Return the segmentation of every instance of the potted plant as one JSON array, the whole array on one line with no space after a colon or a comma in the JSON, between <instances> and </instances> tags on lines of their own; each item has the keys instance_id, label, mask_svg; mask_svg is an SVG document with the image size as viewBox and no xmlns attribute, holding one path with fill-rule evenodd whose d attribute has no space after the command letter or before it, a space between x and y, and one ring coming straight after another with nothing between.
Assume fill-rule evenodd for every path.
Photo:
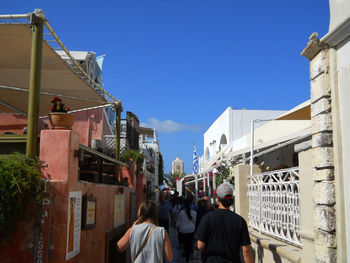
<instances>
[{"instance_id":1,"label":"potted plant","mask_svg":"<svg viewBox=\"0 0 350 263\"><path fill-rule=\"evenodd\" d=\"M73 115L66 112L69 111L69 107L67 107L63 104L61 99L57 97L53 97L55 98L50 102L54 104L51 107L51 112L49 115L50 122L52 126L53 129L71 129L74 123L75 119L75 115Z\"/></svg>"}]
</instances>

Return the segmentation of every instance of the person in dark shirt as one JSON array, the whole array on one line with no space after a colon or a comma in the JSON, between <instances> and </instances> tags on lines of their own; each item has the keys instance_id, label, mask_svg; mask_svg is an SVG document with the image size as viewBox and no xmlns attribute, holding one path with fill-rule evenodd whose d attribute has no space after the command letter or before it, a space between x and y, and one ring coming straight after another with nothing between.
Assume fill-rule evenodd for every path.
<instances>
[{"instance_id":1,"label":"person in dark shirt","mask_svg":"<svg viewBox=\"0 0 350 263\"><path fill-rule=\"evenodd\" d=\"M252 251L251 251L249 234L246 222L242 217L234 212L230 211L230 207L233 203L233 189L230 184L224 183L219 185L216 192L219 209L205 214L202 219L194 236L197 241L197 245L198 249L204 251L204 262L209 263L216 263L241 262L241 250L245 263L253 263Z\"/></svg>"},{"instance_id":2,"label":"person in dark shirt","mask_svg":"<svg viewBox=\"0 0 350 263\"><path fill-rule=\"evenodd\" d=\"M172 208L170 203L166 198L164 193L161 193L159 196L159 202L160 200L159 207L159 211L158 220L159 226L164 227L169 234L169 221L171 217L172 212Z\"/></svg>"}]
</instances>

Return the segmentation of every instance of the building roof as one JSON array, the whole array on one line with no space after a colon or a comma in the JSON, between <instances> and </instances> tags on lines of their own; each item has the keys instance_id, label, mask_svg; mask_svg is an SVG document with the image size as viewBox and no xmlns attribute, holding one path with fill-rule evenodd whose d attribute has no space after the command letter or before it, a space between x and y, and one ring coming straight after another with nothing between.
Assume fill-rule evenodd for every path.
<instances>
[{"instance_id":1,"label":"building roof","mask_svg":"<svg viewBox=\"0 0 350 263\"><path fill-rule=\"evenodd\" d=\"M139 127L139 129L138 129L140 134L145 135L149 138L153 138L154 136L154 130L153 128L143 127Z\"/></svg>"},{"instance_id":2,"label":"building roof","mask_svg":"<svg viewBox=\"0 0 350 263\"><path fill-rule=\"evenodd\" d=\"M311 109L310 111L311 100L308 100L304 102L293 108L275 120L311 120Z\"/></svg>"},{"instance_id":3,"label":"building roof","mask_svg":"<svg viewBox=\"0 0 350 263\"><path fill-rule=\"evenodd\" d=\"M262 149L265 153L269 151L268 148L275 149L297 141L305 139L311 135L310 110L310 100L308 100L295 107L273 121L270 121L255 130L254 142L254 151ZM251 134L249 133L234 141L225 147L218 153L201 169L200 173L202 174L213 170L215 165L219 163L223 159L230 159L234 157L245 153L249 153L251 149L250 146L250 138Z\"/></svg>"}]
</instances>

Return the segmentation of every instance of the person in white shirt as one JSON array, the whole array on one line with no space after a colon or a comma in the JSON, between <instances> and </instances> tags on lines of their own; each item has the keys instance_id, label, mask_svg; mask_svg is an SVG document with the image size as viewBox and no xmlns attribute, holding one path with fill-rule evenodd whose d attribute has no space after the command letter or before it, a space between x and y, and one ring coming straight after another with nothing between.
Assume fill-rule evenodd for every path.
<instances>
[{"instance_id":1,"label":"person in white shirt","mask_svg":"<svg viewBox=\"0 0 350 263\"><path fill-rule=\"evenodd\" d=\"M186 197L184 205L184 209L180 211L176 224L176 226L183 242L184 248L183 256L185 257L186 262L189 262L189 260L193 250L193 240L195 230L195 226L197 213L193 210L190 208L191 204L191 199L187 198Z\"/></svg>"},{"instance_id":2,"label":"person in white shirt","mask_svg":"<svg viewBox=\"0 0 350 263\"><path fill-rule=\"evenodd\" d=\"M141 203L138 212L138 218L132 226L117 243L117 247L118 251L123 252L130 246L131 262L138 263L163 263L164 261L171 262L173 258L172 248L168 232L162 227L157 226L158 212L157 204L147 199L145 202Z\"/></svg>"}]
</instances>

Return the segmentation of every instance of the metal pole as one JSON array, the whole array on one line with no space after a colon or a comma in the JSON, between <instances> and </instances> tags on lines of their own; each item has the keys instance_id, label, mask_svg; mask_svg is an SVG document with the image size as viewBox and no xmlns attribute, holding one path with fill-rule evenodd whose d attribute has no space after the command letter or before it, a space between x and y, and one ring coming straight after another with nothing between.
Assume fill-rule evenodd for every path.
<instances>
[{"instance_id":1,"label":"metal pole","mask_svg":"<svg viewBox=\"0 0 350 263\"><path fill-rule=\"evenodd\" d=\"M250 175L252 178L253 174L253 168L254 150L254 124L255 120L251 120L251 144L250 161ZM259 232L261 235L261 226L260 228L261 220L261 186L258 178L259 197Z\"/></svg>"},{"instance_id":2,"label":"metal pole","mask_svg":"<svg viewBox=\"0 0 350 263\"><path fill-rule=\"evenodd\" d=\"M31 14L17 14L13 15L9 14L10 15L0 15L0 19L8 19L6 20L15 19L27 19L29 18Z\"/></svg>"},{"instance_id":3,"label":"metal pole","mask_svg":"<svg viewBox=\"0 0 350 263\"><path fill-rule=\"evenodd\" d=\"M122 108L121 103L117 103L116 101L114 108L115 107L116 118L115 123L115 158L118 160L120 160L120 142L121 124L121 114ZM119 180L119 177L120 165L117 164L115 167L117 180Z\"/></svg>"},{"instance_id":4,"label":"metal pole","mask_svg":"<svg viewBox=\"0 0 350 263\"><path fill-rule=\"evenodd\" d=\"M203 180L203 193L205 196L206 190L206 176L204 173Z\"/></svg>"},{"instance_id":5,"label":"metal pole","mask_svg":"<svg viewBox=\"0 0 350 263\"><path fill-rule=\"evenodd\" d=\"M120 140L121 134L120 136L121 130L121 114L122 108L120 104L118 103L116 103L116 116L115 133L115 151L116 159L119 160L120 158Z\"/></svg>"},{"instance_id":6,"label":"metal pole","mask_svg":"<svg viewBox=\"0 0 350 263\"><path fill-rule=\"evenodd\" d=\"M210 183L210 175L211 174L207 173L207 180L208 192L208 196L212 195L211 194Z\"/></svg>"},{"instance_id":7,"label":"metal pole","mask_svg":"<svg viewBox=\"0 0 350 263\"><path fill-rule=\"evenodd\" d=\"M253 176L253 161L254 155L253 157L254 153L254 120L251 120L251 143L250 160L250 175Z\"/></svg>"},{"instance_id":8,"label":"metal pole","mask_svg":"<svg viewBox=\"0 0 350 263\"><path fill-rule=\"evenodd\" d=\"M216 176L214 172L213 173L213 179L212 177L213 181L213 189L215 192L216 188Z\"/></svg>"},{"instance_id":9,"label":"metal pole","mask_svg":"<svg viewBox=\"0 0 350 263\"><path fill-rule=\"evenodd\" d=\"M198 202L198 174L197 173L193 176L195 176L195 195L196 205Z\"/></svg>"},{"instance_id":10,"label":"metal pole","mask_svg":"<svg viewBox=\"0 0 350 263\"><path fill-rule=\"evenodd\" d=\"M37 155L38 149L38 123L40 100L41 72L42 58L43 34L43 19L36 11L30 15L31 17L32 39L31 56L30 73L29 93L28 104L28 115L27 134L26 155L33 158Z\"/></svg>"}]
</instances>

